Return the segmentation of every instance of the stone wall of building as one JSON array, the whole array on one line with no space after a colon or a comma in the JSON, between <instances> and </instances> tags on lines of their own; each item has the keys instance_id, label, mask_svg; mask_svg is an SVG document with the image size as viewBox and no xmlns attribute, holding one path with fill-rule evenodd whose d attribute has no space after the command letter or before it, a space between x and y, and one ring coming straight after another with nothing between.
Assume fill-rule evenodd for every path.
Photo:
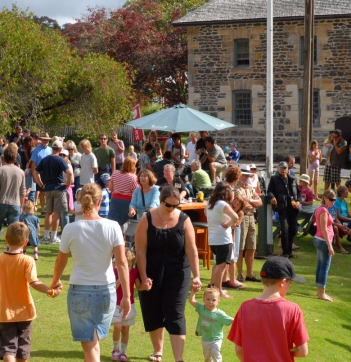
<instances>
[{"instance_id":1,"label":"stone wall of building","mask_svg":"<svg viewBox=\"0 0 351 362\"><path fill-rule=\"evenodd\" d=\"M248 157L264 157L266 146L265 119L266 85L266 23L255 23L195 26L188 27L189 71L189 106L229 122L233 122L232 94L234 90L252 90L252 126L231 128L217 133L216 137L219 144L224 145L234 140L238 142L241 153ZM320 126L313 126L313 137L321 143L335 127L334 123L340 116L351 116L351 19L315 19L315 36L317 36L317 61L314 67L314 76L313 87L320 90ZM287 154L299 155L300 151L299 99L298 92L302 89L303 67L300 63L300 37L304 35L304 25L302 20L288 20L284 21L274 21L274 158ZM234 66L234 39L246 38L250 40L250 66L246 68L238 68Z\"/></svg>"}]
</instances>

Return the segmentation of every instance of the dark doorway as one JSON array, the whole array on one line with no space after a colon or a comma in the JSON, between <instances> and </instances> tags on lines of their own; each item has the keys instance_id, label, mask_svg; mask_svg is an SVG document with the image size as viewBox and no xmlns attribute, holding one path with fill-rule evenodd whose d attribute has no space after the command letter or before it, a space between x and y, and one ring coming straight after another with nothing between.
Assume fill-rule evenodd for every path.
<instances>
[{"instance_id":1,"label":"dark doorway","mask_svg":"<svg viewBox=\"0 0 351 362\"><path fill-rule=\"evenodd\" d=\"M336 129L340 129L342 132L342 136L347 142L347 149L345 153L344 163L344 167L343 168L347 169L351 169L351 163L349 160L349 145L351 145L351 117L342 117L338 119L337 119L335 123L335 127Z\"/></svg>"}]
</instances>

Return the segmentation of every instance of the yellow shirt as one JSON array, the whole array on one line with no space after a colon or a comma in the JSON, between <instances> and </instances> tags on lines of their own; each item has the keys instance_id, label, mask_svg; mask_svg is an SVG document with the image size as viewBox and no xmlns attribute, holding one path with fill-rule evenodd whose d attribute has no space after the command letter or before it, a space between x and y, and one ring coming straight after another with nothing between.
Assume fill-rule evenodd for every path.
<instances>
[{"instance_id":1,"label":"yellow shirt","mask_svg":"<svg viewBox=\"0 0 351 362\"><path fill-rule=\"evenodd\" d=\"M33 258L22 254L14 254L4 253L0 255L0 322L10 322L29 321L36 318L36 312L33 299L30 292L30 288L29 284L38 280L37 275L36 266Z\"/></svg>"}]
</instances>

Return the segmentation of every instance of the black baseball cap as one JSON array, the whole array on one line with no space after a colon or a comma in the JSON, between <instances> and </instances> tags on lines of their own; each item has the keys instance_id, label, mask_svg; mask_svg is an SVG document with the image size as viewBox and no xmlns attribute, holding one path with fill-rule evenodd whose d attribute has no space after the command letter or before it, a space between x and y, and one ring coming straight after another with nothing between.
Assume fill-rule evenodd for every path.
<instances>
[{"instance_id":1,"label":"black baseball cap","mask_svg":"<svg viewBox=\"0 0 351 362\"><path fill-rule=\"evenodd\" d=\"M280 256L272 256L265 262L261 269L260 276L271 279L289 279L299 283L305 283L306 279L296 275L295 273L293 264L287 258Z\"/></svg>"},{"instance_id":2,"label":"black baseball cap","mask_svg":"<svg viewBox=\"0 0 351 362\"><path fill-rule=\"evenodd\" d=\"M345 184L346 188L347 187L351 186L351 179L348 179Z\"/></svg>"}]
</instances>

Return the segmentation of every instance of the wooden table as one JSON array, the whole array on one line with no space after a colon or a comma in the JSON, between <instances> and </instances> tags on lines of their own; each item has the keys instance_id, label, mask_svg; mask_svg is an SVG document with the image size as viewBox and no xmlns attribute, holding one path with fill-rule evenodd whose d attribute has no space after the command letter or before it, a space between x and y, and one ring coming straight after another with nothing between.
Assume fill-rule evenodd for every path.
<instances>
[{"instance_id":1,"label":"wooden table","mask_svg":"<svg viewBox=\"0 0 351 362\"><path fill-rule=\"evenodd\" d=\"M210 268L210 260L213 256L210 248L208 244L208 229L201 227L194 227L195 233L195 240L199 255L200 259L202 258L204 268L206 265L209 270ZM204 212L207 204L206 200L203 202L191 202L185 201L185 203L179 204L178 209L188 214L192 222L200 222L207 223L207 218Z\"/></svg>"},{"instance_id":2,"label":"wooden table","mask_svg":"<svg viewBox=\"0 0 351 362\"><path fill-rule=\"evenodd\" d=\"M191 214L192 216L192 212L196 213L198 215L198 219L196 220L191 220L194 221L203 222L207 222L207 218L204 212L205 208L206 208L207 202L206 200L202 202L188 202L186 199L185 203L183 203L179 204L177 208L184 212L189 214L190 219L192 219Z\"/></svg>"}]
</instances>

